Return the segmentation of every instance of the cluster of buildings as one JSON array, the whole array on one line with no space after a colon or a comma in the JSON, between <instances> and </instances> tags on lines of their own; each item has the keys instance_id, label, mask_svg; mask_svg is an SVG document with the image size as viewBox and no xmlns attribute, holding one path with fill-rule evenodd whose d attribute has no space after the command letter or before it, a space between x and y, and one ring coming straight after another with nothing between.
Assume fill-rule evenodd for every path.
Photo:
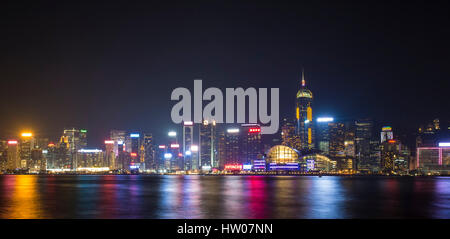
<instances>
[{"instance_id":1,"label":"cluster of buildings","mask_svg":"<svg viewBox=\"0 0 450 239\"><path fill-rule=\"evenodd\" d=\"M238 125L218 124L213 120L206 119L201 123L183 122L178 129L169 131L165 138L156 143L150 133L112 130L100 149L89 148L87 142L87 129L65 128L58 142L52 142L45 138L35 136L32 132L23 132L17 137L0 140L0 171L4 173L192 173L271 173L275 172L304 173L367 174L414 175L433 174L442 175L450 173L450 125L443 126L439 119L419 128L415 138L416 143L413 147L401 141L390 126L384 126L378 129L370 119L338 120L331 117L313 117L313 94L307 87L303 75L300 89L296 96L295 119L283 119L279 135L271 138L270 142L264 140L259 124L244 124Z\"/></svg>"}]
</instances>

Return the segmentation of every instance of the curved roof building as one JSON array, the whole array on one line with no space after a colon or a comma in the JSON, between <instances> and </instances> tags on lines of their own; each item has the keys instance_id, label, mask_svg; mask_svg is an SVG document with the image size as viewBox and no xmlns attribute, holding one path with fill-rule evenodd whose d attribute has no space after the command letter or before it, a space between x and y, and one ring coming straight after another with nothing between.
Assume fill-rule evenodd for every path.
<instances>
[{"instance_id":1,"label":"curved roof building","mask_svg":"<svg viewBox=\"0 0 450 239\"><path fill-rule=\"evenodd\" d=\"M299 158L299 153L295 150L287 146L281 145L277 145L270 148L270 149L267 154L267 162L270 163L282 164L291 163L297 163Z\"/></svg>"}]
</instances>

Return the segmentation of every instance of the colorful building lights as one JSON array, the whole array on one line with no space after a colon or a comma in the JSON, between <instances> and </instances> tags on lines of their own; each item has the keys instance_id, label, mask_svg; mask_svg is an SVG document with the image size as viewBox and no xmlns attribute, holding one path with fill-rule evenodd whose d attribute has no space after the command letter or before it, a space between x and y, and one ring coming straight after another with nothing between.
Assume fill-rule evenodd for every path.
<instances>
[{"instance_id":1,"label":"colorful building lights","mask_svg":"<svg viewBox=\"0 0 450 239\"><path fill-rule=\"evenodd\" d=\"M198 146L196 145L191 145L191 152L198 152Z\"/></svg>"},{"instance_id":2,"label":"colorful building lights","mask_svg":"<svg viewBox=\"0 0 450 239\"><path fill-rule=\"evenodd\" d=\"M184 126L193 126L193 122L191 121L185 121L184 124Z\"/></svg>"},{"instance_id":3,"label":"colorful building lights","mask_svg":"<svg viewBox=\"0 0 450 239\"><path fill-rule=\"evenodd\" d=\"M317 122L330 122L334 121L334 118L330 117L319 117L318 119L317 117Z\"/></svg>"},{"instance_id":4,"label":"colorful building lights","mask_svg":"<svg viewBox=\"0 0 450 239\"><path fill-rule=\"evenodd\" d=\"M165 159L171 159L172 158L172 154L170 153L165 153L164 156Z\"/></svg>"},{"instance_id":5,"label":"colorful building lights","mask_svg":"<svg viewBox=\"0 0 450 239\"><path fill-rule=\"evenodd\" d=\"M243 169L243 165L241 164L226 164L225 166L224 164L224 169L230 171L239 171Z\"/></svg>"},{"instance_id":6,"label":"colorful building lights","mask_svg":"<svg viewBox=\"0 0 450 239\"><path fill-rule=\"evenodd\" d=\"M31 137L34 135L30 132L24 132L20 134L22 135L20 136L25 137Z\"/></svg>"},{"instance_id":7,"label":"colorful building lights","mask_svg":"<svg viewBox=\"0 0 450 239\"><path fill-rule=\"evenodd\" d=\"M80 153L98 153L102 152L102 150L98 149L81 149L77 151Z\"/></svg>"},{"instance_id":8,"label":"colorful building lights","mask_svg":"<svg viewBox=\"0 0 450 239\"><path fill-rule=\"evenodd\" d=\"M383 128L382 126L382 131L392 131L392 127L390 126L384 126Z\"/></svg>"},{"instance_id":9,"label":"colorful building lights","mask_svg":"<svg viewBox=\"0 0 450 239\"><path fill-rule=\"evenodd\" d=\"M230 128L232 129L227 129L227 133L239 133L239 129L237 128Z\"/></svg>"}]
</instances>

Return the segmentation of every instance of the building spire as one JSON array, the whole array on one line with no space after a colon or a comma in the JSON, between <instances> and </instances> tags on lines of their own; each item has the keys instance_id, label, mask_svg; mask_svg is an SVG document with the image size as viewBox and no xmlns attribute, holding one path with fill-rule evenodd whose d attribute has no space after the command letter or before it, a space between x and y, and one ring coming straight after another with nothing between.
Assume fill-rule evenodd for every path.
<instances>
[{"instance_id":1,"label":"building spire","mask_svg":"<svg viewBox=\"0 0 450 239\"><path fill-rule=\"evenodd\" d=\"M302 87L305 87L306 84L304 76L304 69L302 66L302 80L301 81Z\"/></svg>"}]
</instances>

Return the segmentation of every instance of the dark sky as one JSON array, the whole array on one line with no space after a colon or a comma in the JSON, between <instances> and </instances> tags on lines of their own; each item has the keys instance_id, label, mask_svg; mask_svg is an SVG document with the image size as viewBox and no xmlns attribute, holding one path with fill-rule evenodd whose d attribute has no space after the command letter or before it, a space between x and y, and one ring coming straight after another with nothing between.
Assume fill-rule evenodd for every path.
<instances>
[{"instance_id":1,"label":"dark sky","mask_svg":"<svg viewBox=\"0 0 450 239\"><path fill-rule=\"evenodd\" d=\"M138 129L152 132L157 136L163 135L171 128L170 111L173 104L170 100L171 91L178 86L192 88L194 79L203 79L204 87L254 87L280 88L280 115L293 115L295 95L299 85L302 65L306 69L307 84L314 94L314 116L329 115L339 118L371 117L379 122L414 130L420 124L436 117L450 118L449 104L450 50L449 6L445 1L432 3L428 1L399 4L384 3L379 1L362 3L305 1L301 3L255 1L251 3L219 4L212 1L198 2L122 2L106 1L102 3L84 2L15 1L0 6L0 75L1 83L0 106L0 134L8 137L28 127L38 134L55 137L61 134L63 127L73 126L88 129L90 144L97 145L107 136L110 129Z\"/></svg>"}]
</instances>

